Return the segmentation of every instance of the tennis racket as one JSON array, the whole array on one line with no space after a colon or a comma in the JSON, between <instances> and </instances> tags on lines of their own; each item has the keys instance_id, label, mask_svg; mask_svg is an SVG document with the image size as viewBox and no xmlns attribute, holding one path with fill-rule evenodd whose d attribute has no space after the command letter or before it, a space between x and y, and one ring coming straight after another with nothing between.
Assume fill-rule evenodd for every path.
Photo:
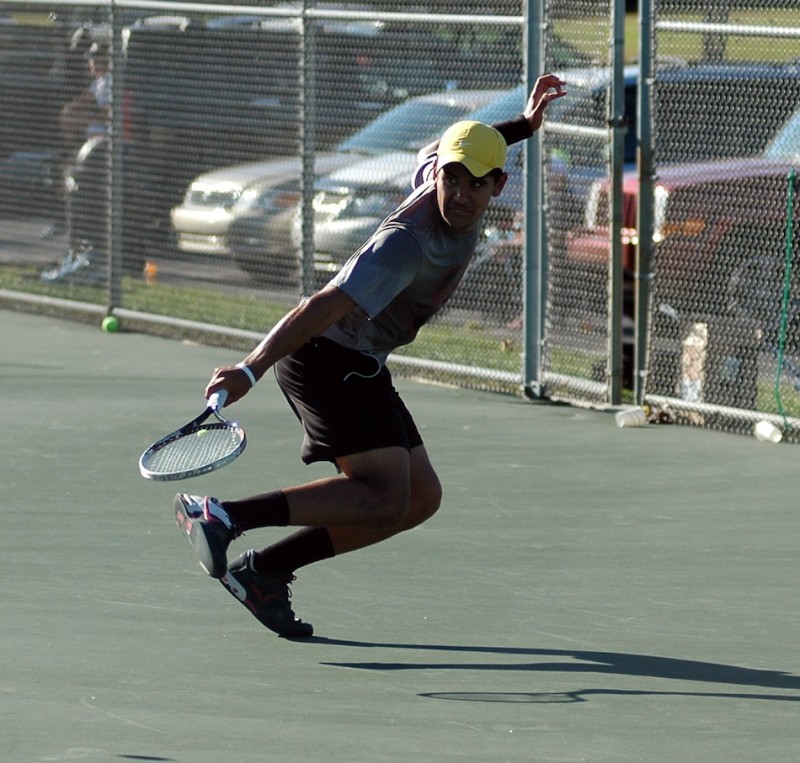
<instances>
[{"instance_id":1,"label":"tennis racket","mask_svg":"<svg viewBox=\"0 0 800 763\"><path fill-rule=\"evenodd\" d=\"M160 481L172 481L198 476L221 468L232 462L245 450L246 436L244 429L236 422L228 420L220 413L228 394L226 390L220 390L209 397L205 410L196 418L177 430L155 442L139 458L139 469L143 478ZM213 423L204 423L212 415L217 419Z\"/></svg>"}]
</instances>

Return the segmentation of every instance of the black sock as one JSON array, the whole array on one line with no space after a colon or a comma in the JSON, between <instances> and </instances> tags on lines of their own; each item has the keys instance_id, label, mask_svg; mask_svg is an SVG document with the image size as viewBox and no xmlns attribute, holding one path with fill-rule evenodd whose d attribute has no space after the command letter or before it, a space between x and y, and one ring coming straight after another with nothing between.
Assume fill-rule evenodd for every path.
<instances>
[{"instance_id":1,"label":"black sock","mask_svg":"<svg viewBox=\"0 0 800 763\"><path fill-rule=\"evenodd\" d=\"M236 531L241 533L253 528L273 526L287 526L289 522L289 512L288 501L283 491L276 491L240 500L222 502L222 506L230 515L233 520Z\"/></svg>"},{"instance_id":2,"label":"black sock","mask_svg":"<svg viewBox=\"0 0 800 763\"><path fill-rule=\"evenodd\" d=\"M315 562L335 556L335 551L329 533L325 528L313 527L304 528L293 534L260 551L256 552L253 559L253 564L255 571L269 574L284 573L292 573L299 568Z\"/></svg>"}]
</instances>

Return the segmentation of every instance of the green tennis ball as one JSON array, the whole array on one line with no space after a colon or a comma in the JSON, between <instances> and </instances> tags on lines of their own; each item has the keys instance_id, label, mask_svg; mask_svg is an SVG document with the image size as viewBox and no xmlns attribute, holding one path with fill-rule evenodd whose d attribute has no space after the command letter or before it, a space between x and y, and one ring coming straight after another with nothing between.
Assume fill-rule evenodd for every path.
<instances>
[{"instance_id":1,"label":"green tennis ball","mask_svg":"<svg viewBox=\"0 0 800 763\"><path fill-rule=\"evenodd\" d=\"M200 438L207 436L208 432L206 429L201 429L197 431L197 437L202 437Z\"/></svg>"},{"instance_id":2,"label":"green tennis ball","mask_svg":"<svg viewBox=\"0 0 800 763\"><path fill-rule=\"evenodd\" d=\"M121 328L121 324L119 320L116 316L112 315L108 315L102 320L101 326L102 330L108 332L118 332Z\"/></svg>"}]
</instances>

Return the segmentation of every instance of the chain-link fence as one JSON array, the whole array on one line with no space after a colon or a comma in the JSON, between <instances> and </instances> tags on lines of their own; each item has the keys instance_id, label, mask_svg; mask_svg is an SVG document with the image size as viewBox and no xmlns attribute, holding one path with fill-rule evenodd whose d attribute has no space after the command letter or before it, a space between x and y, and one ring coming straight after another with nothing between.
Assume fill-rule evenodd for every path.
<instances>
[{"instance_id":1,"label":"chain-link fence","mask_svg":"<svg viewBox=\"0 0 800 763\"><path fill-rule=\"evenodd\" d=\"M2 288L116 308L165 331L168 317L185 331L209 331L186 322L210 324L223 333L242 332L244 344L271 325L300 295L320 288L409 190L417 150L461 117L495 122L519 114L525 102L522 4L501 0L492 6L438 3L430 12L409 13L398 3L277 3L248 6L126 2L94 7L55 4L2 4L0 75L3 89L0 182L3 192ZM415 347L414 369L449 379L467 369L477 385L515 390L521 386L519 325L523 180L522 150L512 151L507 192L486 218L480 250L457 298L435 324L426 328Z\"/></svg>"},{"instance_id":2,"label":"chain-link fence","mask_svg":"<svg viewBox=\"0 0 800 763\"><path fill-rule=\"evenodd\" d=\"M800 414L800 347L796 274L791 273L796 245L793 173L800 153L800 13L789 0L748 3L644 0L642 21L611 0L552 0L543 6L515 0L407 5L399 2L291 2L230 5L156 2L85 5L0 1L0 288L4 301L35 300L36 309L67 309L95 316L112 307L128 326L248 348L302 295L320 287L408 191L416 150L461 117L495 122L520 113L531 81L540 71L558 71L569 81L569 96L552 105L539 141L509 152L509 183L485 219L481 246L456 296L411 346L391 357L397 371L470 386L600 403L620 402L626 393L675 414L679 421L738 429L766 416L785 426Z\"/></svg>"},{"instance_id":3,"label":"chain-link fence","mask_svg":"<svg viewBox=\"0 0 800 763\"><path fill-rule=\"evenodd\" d=\"M646 14L639 41L645 72L630 54L621 73L608 37L613 8L601 3L591 3L595 25L585 3L550 3L550 30L563 30L585 50L595 50L594 98L586 97L583 108L546 124L544 165L548 219L549 293L543 374L548 395L600 402L614 398L613 375L621 371L623 387L677 421L748 432L756 420L771 419L795 437L799 408L797 278L791 276L797 242L795 169L800 159L800 13L792 3L706 3L665 0ZM613 138L621 117L627 128L620 147ZM622 164L621 176L615 185L614 169ZM608 87L622 81L623 94Z\"/></svg>"},{"instance_id":4,"label":"chain-link fence","mask_svg":"<svg viewBox=\"0 0 800 763\"><path fill-rule=\"evenodd\" d=\"M549 5L550 11L544 43L546 69L558 68L550 54L567 42L583 53L584 61L563 73L569 87L569 95L557 113L550 114L544 130L542 164L544 171L543 190L546 206L546 243L549 298L546 304L544 344L542 369L548 395L601 402L608 397L608 364L610 340L608 313L610 276L607 235L604 244L606 253L598 260L596 250L575 257L571 242L576 231L583 226L591 189L597 184L610 181L611 149L609 125L611 87L614 81L614 61L610 45L611 3L557 0ZM628 72L628 116L635 114L635 74ZM635 166L635 142L627 141L628 163Z\"/></svg>"},{"instance_id":5,"label":"chain-link fence","mask_svg":"<svg viewBox=\"0 0 800 763\"><path fill-rule=\"evenodd\" d=\"M656 175L653 185L653 272L646 395L655 405L670 407L684 422L750 432L756 419L771 419L797 437L791 420L799 414L797 278L791 277L798 238L793 222L798 210L795 173L800 161L800 17L795 3L749 4L663 1L658 9L654 40L656 71L653 99L657 116L654 135ZM669 60L700 60L699 64L688 66L685 92L672 92L661 84ZM725 77L707 90L708 71Z\"/></svg>"}]
</instances>

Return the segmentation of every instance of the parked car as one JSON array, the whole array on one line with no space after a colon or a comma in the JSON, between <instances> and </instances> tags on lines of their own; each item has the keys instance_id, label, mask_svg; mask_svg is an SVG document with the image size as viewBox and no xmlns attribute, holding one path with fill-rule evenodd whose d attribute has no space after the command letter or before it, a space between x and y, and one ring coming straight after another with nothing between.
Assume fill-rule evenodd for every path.
<instances>
[{"instance_id":1,"label":"parked car","mask_svg":"<svg viewBox=\"0 0 800 763\"><path fill-rule=\"evenodd\" d=\"M127 171L134 174L130 185L137 190L126 206L134 228L143 229L152 249L172 248L173 238L170 211L179 204L191 182L202 173L258 158L277 158L298 155L301 135L313 119L316 149L328 150L388 109L416 95L443 89L447 80L427 51L415 45L415 27L391 27L372 21L339 22L334 19L319 19L314 38L314 87L310 98L303 92L302 23L295 7L293 16L245 17L204 20L181 17L136 24L125 30L124 115Z\"/></svg>"},{"instance_id":2,"label":"parked car","mask_svg":"<svg viewBox=\"0 0 800 763\"><path fill-rule=\"evenodd\" d=\"M659 333L679 343L679 331L687 321L710 318L747 325L770 346L776 341L785 267L785 240L790 173L800 163L800 110L781 128L760 155L708 162L659 166L654 198L653 238L656 245L656 278L653 284L654 309L652 314ZM584 283L603 283L607 280L610 245L607 182L597 181L592 188L584 225L568 233L566 258ZM638 241L637 222L639 179L635 172L627 172L623 181L622 255L626 298L623 303L625 316L633 321L633 289ZM796 328L797 280L791 286L793 310L787 321ZM792 216L800 214L800 201L796 200ZM800 337L789 338L796 345Z\"/></svg>"},{"instance_id":3,"label":"parked car","mask_svg":"<svg viewBox=\"0 0 800 763\"><path fill-rule=\"evenodd\" d=\"M244 270L263 282L269 283L290 281L297 271L297 256L290 235L294 213L300 201L301 157L295 157L231 166L200 175L189 185L182 204L172 209L171 218L180 251L233 255ZM388 111L341 143L332 151L318 153L315 157L315 173L325 174L368 157L377 157L380 164L386 162L386 153L399 151L411 153L432 139L449 124L498 96L498 90L459 91L454 90L412 98Z\"/></svg>"},{"instance_id":4,"label":"parked car","mask_svg":"<svg viewBox=\"0 0 800 763\"><path fill-rule=\"evenodd\" d=\"M694 306L695 311L724 313L744 306L740 267L761 257L757 246L768 229L778 228L785 212L785 180L792 166L789 160L776 157L726 160L684 165L660 166L654 193L655 201L653 235L657 248L660 289L673 288L668 300L674 308ZM568 235L567 256L569 261L582 267L585 279L590 282L605 278L608 271L610 240L608 220L608 185L598 181L592 192L585 226L574 230ZM638 243L637 218L639 179L637 173L629 172L623 178L622 256L626 288L632 290ZM626 313L632 317L632 300L626 300Z\"/></svg>"},{"instance_id":5,"label":"parked car","mask_svg":"<svg viewBox=\"0 0 800 763\"><path fill-rule=\"evenodd\" d=\"M215 255L228 255L232 253L228 243L228 233L231 225L238 217L263 208L266 200L272 198L272 191L287 181L293 180L296 187L302 167L300 157L293 156L289 158L239 164L216 169L197 176L188 187L181 204L173 208L170 214L172 226L175 232L177 248L180 252ZM325 167L338 157L321 154L315 160ZM295 190L293 198L298 197Z\"/></svg>"},{"instance_id":6,"label":"parked car","mask_svg":"<svg viewBox=\"0 0 800 763\"><path fill-rule=\"evenodd\" d=\"M654 194L654 240L658 247L659 270L663 273L676 269L674 281L685 288L684 297L706 290L708 298L717 302L706 307L725 312L741 310L747 312L744 299L741 265L761 256L755 244L762 240L765 229L774 229L785 213L786 178L790 169L800 161L800 110L795 112L775 134L760 154L710 162L659 165ZM607 268L609 247L608 182L598 181L592 185L583 225L568 233L567 259L592 269ZM635 170L624 174L623 187L622 259L627 281L631 286L639 235L636 231L639 183ZM712 281L707 281L710 265L715 265ZM586 277L597 277L590 269Z\"/></svg>"}]
</instances>

